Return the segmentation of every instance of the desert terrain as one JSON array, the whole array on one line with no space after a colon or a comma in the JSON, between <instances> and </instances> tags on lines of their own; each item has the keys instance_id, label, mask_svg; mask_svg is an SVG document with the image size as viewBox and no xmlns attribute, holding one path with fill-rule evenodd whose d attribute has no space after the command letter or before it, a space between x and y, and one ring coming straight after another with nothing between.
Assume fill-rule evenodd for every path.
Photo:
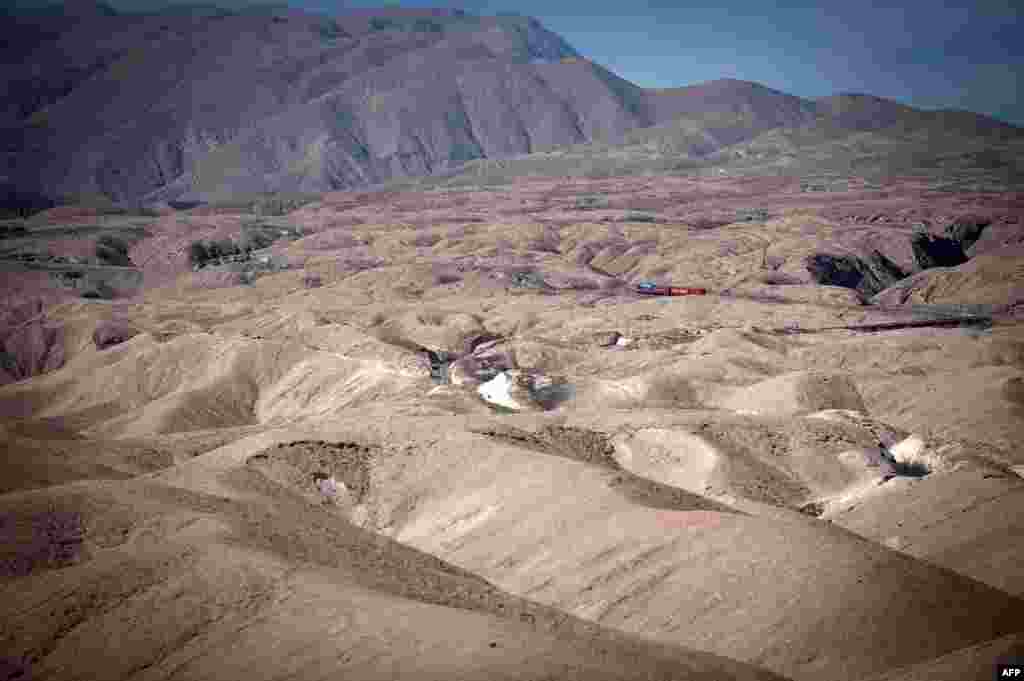
<instances>
[{"instance_id":1,"label":"desert terrain","mask_svg":"<svg viewBox=\"0 0 1024 681\"><path fill-rule=\"evenodd\" d=\"M497 186L330 192L274 218L226 204L118 215L81 207L53 208L9 226L4 246L0 628L4 679L602 679L983 680L999 661L1024 654L1024 316L1024 193L944 192L918 180L894 178L882 187L850 177L842 189L811 191L797 179L719 177L537 178ZM192 243L244 238L258 223L281 234L246 256L201 259ZM936 267L920 244L957 240L964 263ZM705 296L642 296L635 287L642 282L706 288Z\"/></svg>"},{"instance_id":2,"label":"desert terrain","mask_svg":"<svg viewBox=\"0 0 1024 681\"><path fill-rule=\"evenodd\" d=\"M644 87L618 76L528 15L395 6L332 13L242 1L135 9L128 2L18 0L0 8L0 363L0 680L703 681L990 681L998 663L1024 660L1024 127L960 108L924 109L838 86L804 97L720 74L680 87ZM946 67L946 52L999 44L983 20L938 51ZM675 64L701 61L676 35L664 82L682 82ZM966 81L941 105L983 109ZM913 11L907 23L938 41L942 30ZM999 26L1007 55L1018 42L1009 22Z\"/></svg>"}]
</instances>

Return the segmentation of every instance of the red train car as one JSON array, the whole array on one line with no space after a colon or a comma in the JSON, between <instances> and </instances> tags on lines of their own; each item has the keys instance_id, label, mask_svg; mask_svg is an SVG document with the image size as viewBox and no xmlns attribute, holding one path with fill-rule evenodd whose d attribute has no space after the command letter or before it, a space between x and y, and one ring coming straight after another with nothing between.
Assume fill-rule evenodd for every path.
<instances>
[{"instance_id":1,"label":"red train car","mask_svg":"<svg viewBox=\"0 0 1024 681\"><path fill-rule=\"evenodd\" d=\"M703 295L707 294L707 289L695 287L685 287L659 286L652 283L645 282L637 285L636 291L641 294L650 295L672 296Z\"/></svg>"}]
</instances>

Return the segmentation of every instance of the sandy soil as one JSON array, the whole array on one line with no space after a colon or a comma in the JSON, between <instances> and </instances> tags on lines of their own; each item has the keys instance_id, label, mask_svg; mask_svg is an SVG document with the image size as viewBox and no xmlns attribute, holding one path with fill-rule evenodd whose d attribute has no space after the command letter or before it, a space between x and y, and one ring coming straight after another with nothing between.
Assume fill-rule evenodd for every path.
<instances>
[{"instance_id":1,"label":"sandy soil","mask_svg":"<svg viewBox=\"0 0 1024 681\"><path fill-rule=\"evenodd\" d=\"M1008 306L1021 289L1019 252L1011 241L1022 217L1020 196L931 194L927 187L895 184L886 190L804 195L785 182L635 178L606 182L532 181L489 191L330 194L286 217L310 235L272 247L293 268L241 285L187 269L189 240L234 235L245 216L169 213L156 219L131 254L144 272L146 289L116 302L33 296L27 283L7 298L6 352L34 368L0 388L0 675L12 679L702 679L990 679L996 659L1019 653L1024 626L1024 452L1024 326ZM812 282L804 258L815 253L864 255L876 248L912 268L909 238L914 220L942 221L966 212L990 215L1002 240L905 304L872 306L850 289ZM879 329L878 324L921 321L937 303L1004 303L986 325ZM630 286L645 278L707 288L705 297L638 297ZM765 223L693 224L758 206L772 214ZM505 370L513 403L490 404L479 389ZM454 358L448 385L433 380L428 350ZM99 350L93 332L119 325L138 333ZM602 196L607 208L577 211L579 197ZM624 220L640 209L658 222ZM970 283L958 295L951 276Z\"/></svg>"}]
</instances>

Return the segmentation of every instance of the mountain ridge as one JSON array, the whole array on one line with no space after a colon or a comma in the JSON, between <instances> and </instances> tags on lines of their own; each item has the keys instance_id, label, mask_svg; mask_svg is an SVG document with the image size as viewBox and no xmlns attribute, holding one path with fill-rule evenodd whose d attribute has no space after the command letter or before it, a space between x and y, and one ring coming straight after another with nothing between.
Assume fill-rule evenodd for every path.
<instances>
[{"instance_id":1,"label":"mountain ridge","mask_svg":"<svg viewBox=\"0 0 1024 681\"><path fill-rule=\"evenodd\" d=\"M12 96L0 114L0 134L6 150L0 180L10 205L29 195L57 203L97 194L116 201L195 199L251 192L337 190L451 172L457 165L484 159L500 159L586 143L623 144L631 133L659 126L688 126L697 143L674 145L679 168L774 130L803 130L817 126L845 133L885 130L926 137L951 131L964 138L1017 139L1024 129L985 116L957 110L926 111L871 95L844 92L811 101L754 82L725 78L675 88L644 89L588 59L534 18L520 15L477 16L455 9L349 9L329 16L271 5L203 13L177 8L128 14L99 3L85 2L97 10L89 21L70 23L38 9L23 21L49 37L29 53L30 70L5 58L0 74Z\"/></svg>"}]
</instances>

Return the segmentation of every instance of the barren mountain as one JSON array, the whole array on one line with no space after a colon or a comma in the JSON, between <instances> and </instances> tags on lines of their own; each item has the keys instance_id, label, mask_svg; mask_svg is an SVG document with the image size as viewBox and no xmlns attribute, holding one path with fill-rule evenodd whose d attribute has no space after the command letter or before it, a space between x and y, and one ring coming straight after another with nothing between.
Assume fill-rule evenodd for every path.
<instances>
[{"instance_id":1,"label":"barren mountain","mask_svg":"<svg viewBox=\"0 0 1024 681\"><path fill-rule=\"evenodd\" d=\"M0 120L5 159L1 181L8 210L39 208L70 197L101 195L117 201L201 200L263 191L321 191L378 184L396 178L448 175L474 159L494 160L545 152L581 144L626 144L615 155L664 170L723 165L734 172L796 172L794 156L817 161L824 156L843 173L873 163L898 174L912 167L941 164L996 170L1005 183L1020 181L1020 129L967 112L925 112L867 95L839 95L812 102L748 82L726 79L666 90L644 90L588 60L532 18L517 16L478 17L456 10L350 10L331 18L276 6L235 10L198 6L189 10L120 14L102 4L76 4L74 16L54 11L8 10L16 36L0 57L0 77L8 93ZM1013 143L1000 153L990 150L994 139Z\"/></svg>"},{"instance_id":2,"label":"barren mountain","mask_svg":"<svg viewBox=\"0 0 1024 681\"><path fill-rule=\"evenodd\" d=\"M679 90L709 91L690 112L680 109L676 118L628 131L621 140L589 142L503 160L471 161L464 168L395 186L433 187L472 184L500 184L521 174L560 175L593 178L651 173L685 176L731 176L803 178L813 186L827 187L834 180L852 175L884 184L891 178L914 178L953 189L1002 191L1024 187L1024 129L964 111L923 111L888 100L862 95L839 95L808 103L748 82L725 80ZM650 93L648 101L673 98L673 90Z\"/></svg>"},{"instance_id":3,"label":"barren mountain","mask_svg":"<svg viewBox=\"0 0 1024 681\"><path fill-rule=\"evenodd\" d=\"M290 10L173 14L118 15L72 25L2 68L6 91L14 93L6 117L4 135L11 149L8 181L21 191L49 195L100 193L116 199L139 198L191 174L199 191L239 165L225 162L242 154L254 180L236 176L237 190L256 179L261 189L263 172L274 169L290 182L328 189L481 156L526 151L538 145L568 143L599 132L620 130L642 122L624 110L612 88L600 80L569 101L555 92L530 65L531 60L555 61L577 55L569 46L531 19L515 17L473 17L457 11L394 11L353 12L331 19ZM563 67L584 74L592 67L582 63ZM435 82L427 74L444 74L443 85ZM33 19L48 28L48 16Z\"/></svg>"}]
</instances>

